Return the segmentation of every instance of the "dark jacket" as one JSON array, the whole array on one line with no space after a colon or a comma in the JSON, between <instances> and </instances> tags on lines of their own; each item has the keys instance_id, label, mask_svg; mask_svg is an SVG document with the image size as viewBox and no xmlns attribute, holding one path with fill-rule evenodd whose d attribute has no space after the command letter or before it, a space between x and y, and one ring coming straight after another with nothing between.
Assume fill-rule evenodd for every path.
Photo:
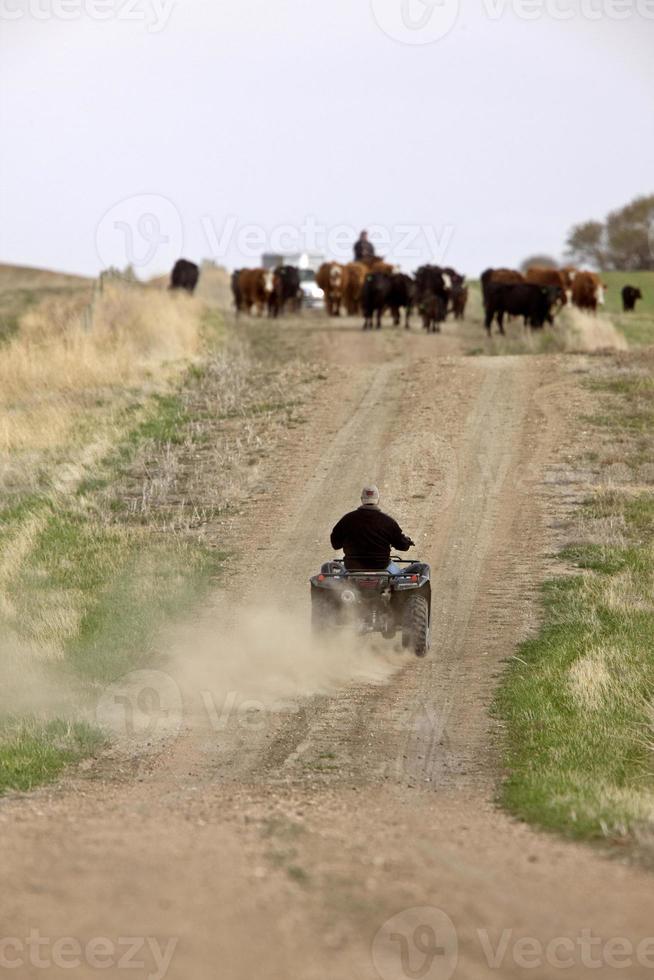
<instances>
[{"instance_id":1,"label":"dark jacket","mask_svg":"<svg viewBox=\"0 0 654 980\"><path fill-rule=\"evenodd\" d=\"M375 253L374 247L370 241L362 239L358 239L354 246L354 256L356 261L360 261L374 257Z\"/></svg>"},{"instance_id":2,"label":"dark jacket","mask_svg":"<svg viewBox=\"0 0 654 980\"><path fill-rule=\"evenodd\" d=\"M407 551L413 543L403 532L395 520L375 507L363 506L345 515L336 525L331 534L331 545L336 550L343 549L345 554L345 565L348 570L384 569L388 566L390 559L391 547L403 552Z\"/></svg>"}]
</instances>

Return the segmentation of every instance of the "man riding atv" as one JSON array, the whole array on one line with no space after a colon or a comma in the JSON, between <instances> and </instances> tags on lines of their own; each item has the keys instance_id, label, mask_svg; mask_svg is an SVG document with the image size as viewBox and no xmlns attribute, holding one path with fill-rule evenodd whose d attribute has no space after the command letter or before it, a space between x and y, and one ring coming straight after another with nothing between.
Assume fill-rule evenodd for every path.
<instances>
[{"instance_id":1,"label":"man riding atv","mask_svg":"<svg viewBox=\"0 0 654 980\"><path fill-rule=\"evenodd\" d=\"M314 634L320 635L334 630L352 628L360 634L377 632L390 641L400 630L402 647L411 650L419 657L425 657L430 645L431 600L430 566L426 563L415 559L391 559L391 549L406 552L415 544L401 529L395 520L379 509L379 492L376 486L367 486L362 490L360 507L344 516L336 525L331 534L331 543L335 550L343 549L346 558L324 562L319 573L311 577L311 621Z\"/></svg>"},{"instance_id":2,"label":"man riding atv","mask_svg":"<svg viewBox=\"0 0 654 980\"><path fill-rule=\"evenodd\" d=\"M371 485L363 488L361 495L361 506L355 510L348 513L336 524L331 533L331 545L336 550L343 549L345 557L344 564L347 571L370 570L387 570L392 574L399 574L400 568L390 560L392 548L405 553L414 545L413 541L404 534L395 520L381 511L379 504L380 495L377 486Z\"/></svg>"}]
</instances>

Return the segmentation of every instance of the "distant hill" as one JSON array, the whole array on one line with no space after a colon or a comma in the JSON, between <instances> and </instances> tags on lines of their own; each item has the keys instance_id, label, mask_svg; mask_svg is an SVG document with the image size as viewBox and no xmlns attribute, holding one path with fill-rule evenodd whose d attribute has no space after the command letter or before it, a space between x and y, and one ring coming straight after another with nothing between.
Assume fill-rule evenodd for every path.
<instances>
[{"instance_id":1,"label":"distant hill","mask_svg":"<svg viewBox=\"0 0 654 980\"><path fill-rule=\"evenodd\" d=\"M58 296L67 297L79 294L81 300L87 294L90 300L94 279L42 269L4 264L0 264L0 343L17 331L21 316L32 306L47 297Z\"/></svg>"}]
</instances>

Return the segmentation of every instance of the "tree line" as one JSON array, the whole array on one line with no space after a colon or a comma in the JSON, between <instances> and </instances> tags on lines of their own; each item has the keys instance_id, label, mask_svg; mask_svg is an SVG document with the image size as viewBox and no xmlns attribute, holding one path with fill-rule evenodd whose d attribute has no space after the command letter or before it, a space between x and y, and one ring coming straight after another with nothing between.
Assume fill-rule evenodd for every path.
<instances>
[{"instance_id":1,"label":"tree line","mask_svg":"<svg viewBox=\"0 0 654 980\"><path fill-rule=\"evenodd\" d=\"M654 195L638 197L623 207L610 212L604 221L591 220L575 225L570 229L566 242L566 256L575 264L590 264L599 269L612 270L654 270Z\"/></svg>"}]
</instances>

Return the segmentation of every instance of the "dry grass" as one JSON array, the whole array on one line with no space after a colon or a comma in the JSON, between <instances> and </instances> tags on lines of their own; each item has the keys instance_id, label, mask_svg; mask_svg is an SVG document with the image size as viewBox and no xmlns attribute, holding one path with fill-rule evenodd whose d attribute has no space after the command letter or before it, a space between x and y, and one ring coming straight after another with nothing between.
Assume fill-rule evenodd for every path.
<instances>
[{"instance_id":1,"label":"dry grass","mask_svg":"<svg viewBox=\"0 0 654 980\"><path fill-rule=\"evenodd\" d=\"M26 277L26 296L10 296L13 321L0 349L0 731L0 793L8 787L27 788L56 775L64 764L92 753L98 741L93 732L67 722L80 715L96 686L152 659L154 638L163 624L201 599L220 567L221 556L176 536L153 536L150 527L108 527L92 491L108 457L115 462L110 481L156 427L174 429L177 419L162 419L162 406L175 401L177 383L205 351L210 317L201 300L155 288L110 281L96 298L89 318L89 284L58 288L46 274ZM18 278L8 276L8 289Z\"/></svg>"},{"instance_id":2,"label":"dry grass","mask_svg":"<svg viewBox=\"0 0 654 980\"><path fill-rule=\"evenodd\" d=\"M619 652L612 648L595 648L591 649L570 666L568 674L568 682L573 699L582 710L598 710L603 707L612 689L612 672L619 657Z\"/></svg>"},{"instance_id":3,"label":"dry grass","mask_svg":"<svg viewBox=\"0 0 654 980\"><path fill-rule=\"evenodd\" d=\"M575 352L591 352L601 350L612 350L623 351L628 349L628 343L623 334L618 331L611 317L606 314L592 315L569 305L561 312L558 323L558 328L563 336L564 350Z\"/></svg>"},{"instance_id":4,"label":"dry grass","mask_svg":"<svg viewBox=\"0 0 654 980\"><path fill-rule=\"evenodd\" d=\"M188 296L110 284L96 302L91 330L84 327L84 303L77 297L50 299L25 314L18 333L0 353L0 453L51 449L62 444L98 398L106 396L108 389L143 384L154 375L166 374L168 365L195 356L200 346L201 304Z\"/></svg>"},{"instance_id":5,"label":"dry grass","mask_svg":"<svg viewBox=\"0 0 654 980\"><path fill-rule=\"evenodd\" d=\"M581 353L601 351L623 351L628 349L628 344L624 336L616 327L611 317L604 314L593 315L567 305L556 317L553 325L536 330L526 327L517 319L505 324L506 336L494 332L484 348L475 348L475 353L488 353L496 355L562 353Z\"/></svg>"},{"instance_id":6,"label":"dry grass","mask_svg":"<svg viewBox=\"0 0 654 980\"><path fill-rule=\"evenodd\" d=\"M202 304L183 295L113 283L96 298L91 329L85 329L86 295L51 296L24 314L18 334L0 350L0 615L5 624L21 624L24 646L53 659L61 656L61 637L75 635L84 604L77 589L45 589L45 582L24 579L45 536L61 514L75 504L76 493L81 481L92 479L99 465L140 418L154 391L166 389L200 350ZM63 560L75 536L73 531L54 540L53 556L59 547Z\"/></svg>"},{"instance_id":7,"label":"dry grass","mask_svg":"<svg viewBox=\"0 0 654 980\"><path fill-rule=\"evenodd\" d=\"M222 310L228 310L232 309L233 300L229 274L225 268L205 261L202 266L197 292L198 298L203 301Z\"/></svg>"},{"instance_id":8,"label":"dry grass","mask_svg":"<svg viewBox=\"0 0 654 980\"><path fill-rule=\"evenodd\" d=\"M173 424L156 427L152 439L144 440L126 478L108 487L109 509L117 520L147 524L159 530L203 535L212 521L226 519L250 493L262 492L267 482L266 472L277 448L302 421L301 414L303 400L309 396L315 374L303 361L293 359L274 370L255 353L244 336L227 343L205 361L201 370L194 370L174 401L159 407L171 413Z\"/></svg>"}]
</instances>

